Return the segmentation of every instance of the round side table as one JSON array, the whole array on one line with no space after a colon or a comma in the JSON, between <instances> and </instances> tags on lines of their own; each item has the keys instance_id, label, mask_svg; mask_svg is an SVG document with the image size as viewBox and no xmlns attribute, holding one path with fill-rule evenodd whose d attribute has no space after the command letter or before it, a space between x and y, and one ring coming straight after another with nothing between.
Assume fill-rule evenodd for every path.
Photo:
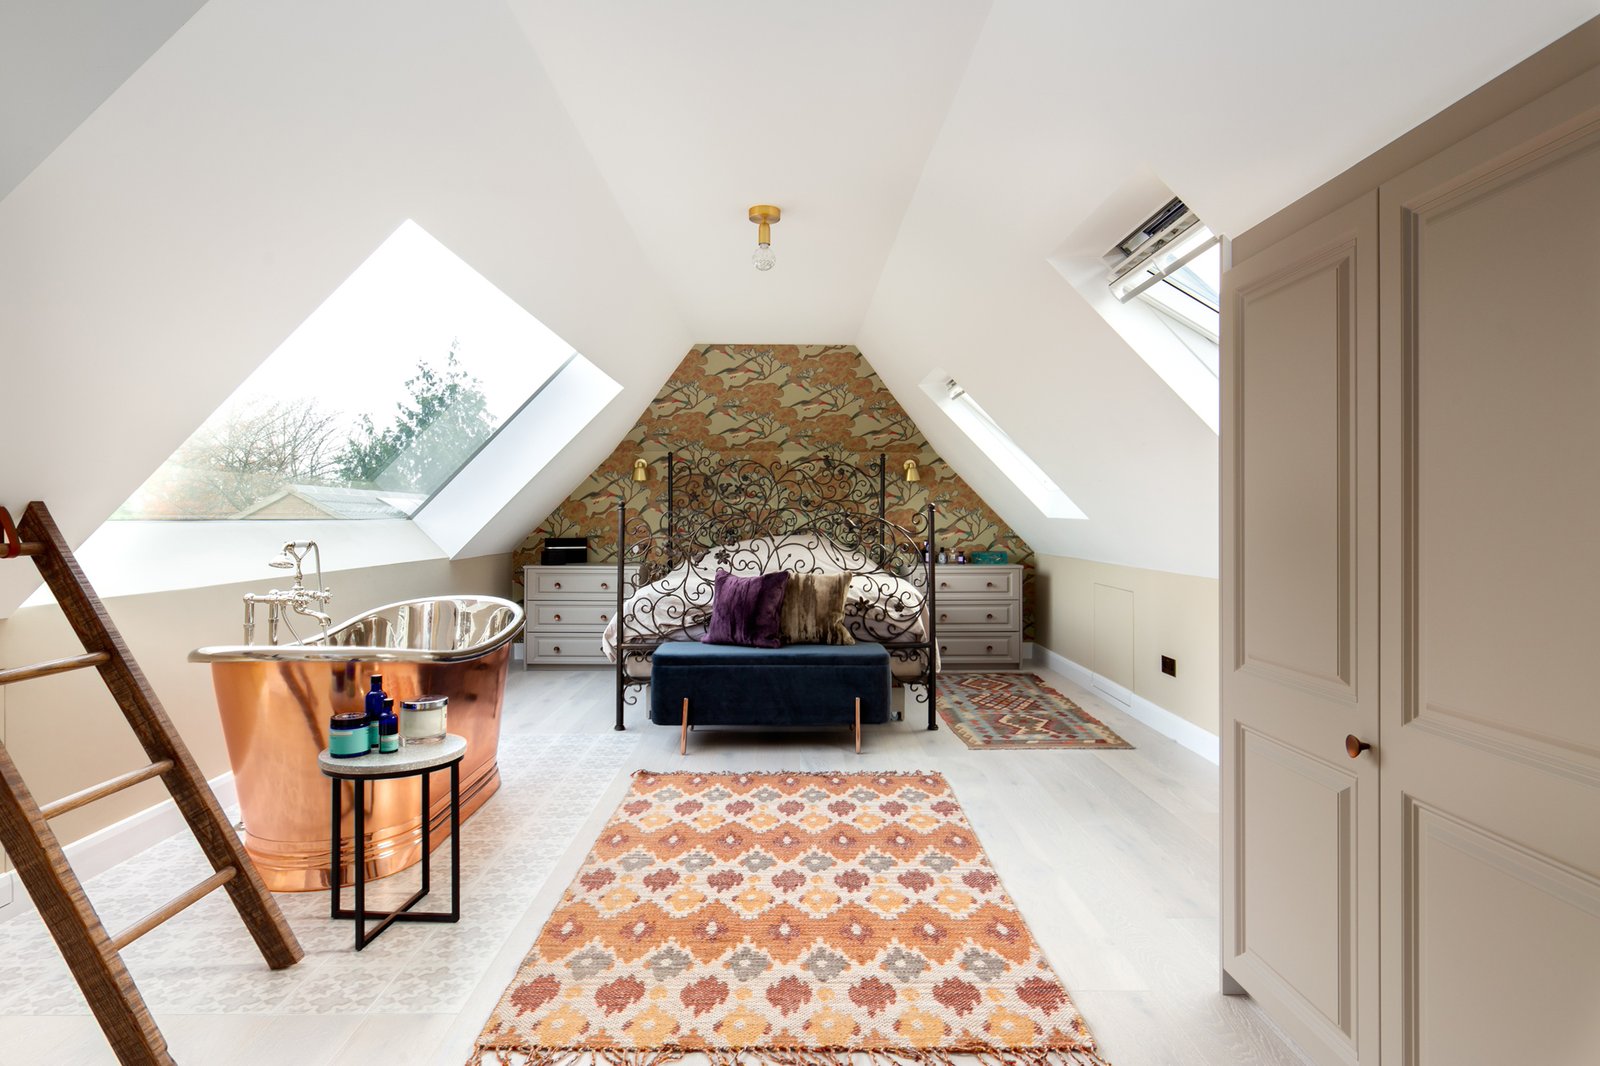
<instances>
[{"instance_id":1,"label":"round side table","mask_svg":"<svg viewBox=\"0 0 1600 1066\"><path fill-rule=\"evenodd\" d=\"M458 922L460 917L460 854L459 767L468 747L465 738L453 734L434 744L408 745L393 753L375 753L349 758L335 758L325 749L318 755L319 768L331 781L331 918L355 920L355 949L361 951L395 921ZM423 835L420 889L395 910L378 912L365 909L364 813L363 782L412 777L421 777L421 820ZM450 772L451 910L423 912L410 909L430 891L430 772L448 767ZM340 908L340 832L343 781L355 781L354 828L354 909ZM370 919L382 919L369 933L365 927Z\"/></svg>"}]
</instances>

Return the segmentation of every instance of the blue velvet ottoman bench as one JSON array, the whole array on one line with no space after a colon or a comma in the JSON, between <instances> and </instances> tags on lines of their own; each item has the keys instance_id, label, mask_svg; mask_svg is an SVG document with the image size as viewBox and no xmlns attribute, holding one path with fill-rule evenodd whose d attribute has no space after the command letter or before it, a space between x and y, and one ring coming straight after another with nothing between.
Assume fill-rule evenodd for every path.
<instances>
[{"instance_id":1,"label":"blue velvet ottoman bench","mask_svg":"<svg viewBox=\"0 0 1600 1066\"><path fill-rule=\"evenodd\" d=\"M658 646L653 655L650 688L650 719L654 724L680 726L680 754L686 754L689 725L765 725L777 727L844 725L853 721L856 752L861 750L860 724L881 724L890 721L891 675L888 651L880 644L862 642L852 645L790 645L773 649L670 640Z\"/></svg>"}]
</instances>

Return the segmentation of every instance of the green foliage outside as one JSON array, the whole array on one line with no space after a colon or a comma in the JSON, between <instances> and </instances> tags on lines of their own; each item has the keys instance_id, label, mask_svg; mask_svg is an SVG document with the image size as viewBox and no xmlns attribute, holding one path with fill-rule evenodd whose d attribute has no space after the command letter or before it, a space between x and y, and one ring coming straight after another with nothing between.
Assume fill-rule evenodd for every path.
<instances>
[{"instance_id":1,"label":"green foliage outside","mask_svg":"<svg viewBox=\"0 0 1600 1066\"><path fill-rule=\"evenodd\" d=\"M366 414L335 463L339 480L348 485L411 492L431 492L452 475L495 430L479 381L460 367L453 345L443 368L420 362L416 375L406 381L410 399L397 405L393 419L381 426Z\"/></svg>"}]
</instances>

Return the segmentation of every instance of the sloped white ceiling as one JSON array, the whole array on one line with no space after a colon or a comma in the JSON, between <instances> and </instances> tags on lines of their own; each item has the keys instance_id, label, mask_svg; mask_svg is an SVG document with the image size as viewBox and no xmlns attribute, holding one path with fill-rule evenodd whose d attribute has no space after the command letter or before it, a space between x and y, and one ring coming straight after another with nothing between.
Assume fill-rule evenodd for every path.
<instances>
[{"instance_id":1,"label":"sloped white ceiling","mask_svg":"<svg viewBox=\"0 0 1600 1066\"><path fill-rule=\"evenodd\" d=\"M63 74L56 132L100 103L37 167L40 138L0 158L32 169L0 203L0 408L7 422L0 501L50 500L69 537L81 542L402 219L412 217L626 387L586 434L532 482L495 528L528 529L602 459L693 341L855 342L956 470L1038 549L1199 574L1215 570L1216 440L1046 261L1131 188L1154 182L1173 189L1223 232L1240 232L1595 13L1596 0L1355 0L1332 6L1245 0L1091 5L1042 0L556 2L552 0L401 0L354 2L211 0L173 34L184 5L172 0L123 56L172 36L127 80L101 69ZM1044 519L916 387L936 367L954 374L1091 516L1085 523ZM763 200L784 206L772 273L749 268L754 231L743 209ZM19 601L27 583L0 567L0 616Z\"/></svg>"},{"instance_id":2,"label":"sloped white ceiling","mask_svg":"<svg viewBox=\"0 0 1600 1066\"><path fill-rule=\"evenodd\" d=\"M127 78L147 60L203 4L204 0L92 0L9 0L0 9L0 199L6 195Z\"/></svg>"},{"instance_id":3,"label":"sloped white ceiling","mask_svg":"<svg viewBox=\"0 0 1600 1066\"><path fill-rule=\"evenodd\" d=\"M726 0L583 4L556 0L511 0L513 8L626 218L700 342L834 343L852 341L988 10L987 2L813 0L803 3L731 3ZM779 205L784 218L771 229L778 267L765 275L750 266L758 231L745 210L758 202Z\"/></svg>"},{"instance_id":4,"label":"sloped white ceiling","mask_svg":"<svg viewBox=\"0 0 1600 1066\"><path fill-rule=\"evenodd\" d=\"M262 360L408 216L416 221L624 385L624 391L521 499L531 525L611 450L693 340L674 305L645 259L506 6L494 0L413 0L368 4L211 0L0 204L0 404L5 420L0 499L14 508L35 497L48 501L68 538L80 544ZM0 566L0 616L15 608L34 583L32 566Z\"/></svg>"}]
</instances>

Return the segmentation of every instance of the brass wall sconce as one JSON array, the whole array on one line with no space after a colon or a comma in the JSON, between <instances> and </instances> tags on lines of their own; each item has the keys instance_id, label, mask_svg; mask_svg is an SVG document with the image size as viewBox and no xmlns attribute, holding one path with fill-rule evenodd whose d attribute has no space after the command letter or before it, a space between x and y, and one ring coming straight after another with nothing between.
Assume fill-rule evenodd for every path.
<instances>
[{"instance_id":1,"label":"brass wall sconce","mask_svg":"<svg viewBox=\"0 0 1600 1066\"><path fill-rule=\"evenodd\" d=\"M915 460L909 459L904 462L904 480L907 482L920 482L920 472Z\"/></svg>"},{"instance_id":2,"label":"brass wall sconce","mask_svg":"<svg viewBox=\"0 0 1600 1066\"><path fill-rule=\"evenodd\" d=\"M634 461L632 476L632 480L636 482L646 482L650 477L649 466L647 460L643 458L639 458Z\"/></svg>"}]
</instances>

